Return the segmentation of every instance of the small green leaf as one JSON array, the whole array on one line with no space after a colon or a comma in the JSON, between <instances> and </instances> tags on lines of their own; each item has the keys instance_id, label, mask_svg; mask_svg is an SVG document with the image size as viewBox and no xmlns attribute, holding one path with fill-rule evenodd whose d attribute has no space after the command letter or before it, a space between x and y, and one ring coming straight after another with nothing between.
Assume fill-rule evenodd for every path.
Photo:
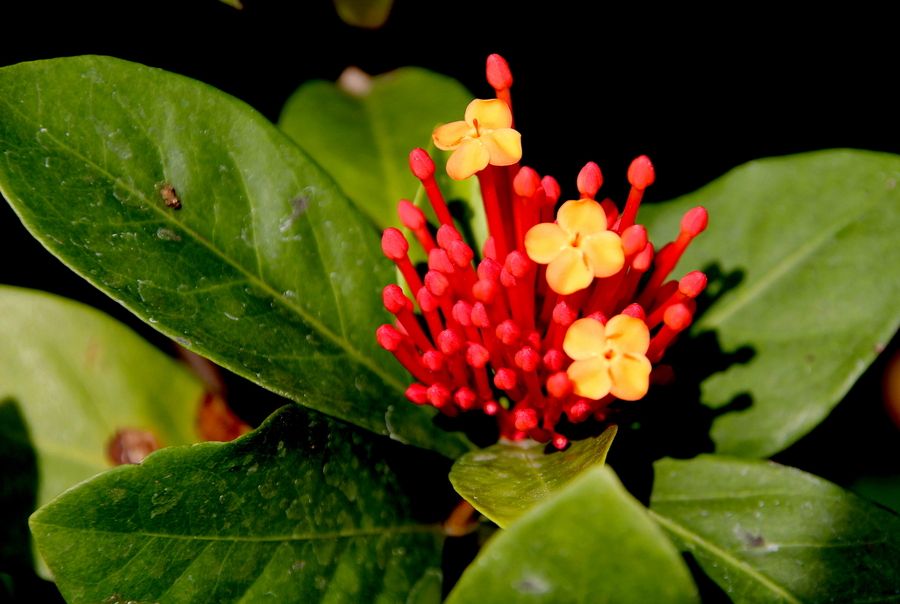
<instances>
[{"instance_id":1,"label":"small green leaf","mask_svg":"<svg viewBox=\"0 0 900 604\"><path fill-rule=\"evenodd\" d=\"M31 232L51 251L88 280L154 326L187 347L272 390L376 432L451 455L467 450L465 438L435 428L427 411L404 400L404 371L375 341L374 330L384 317L379 290L394 275L367 224L324 173L278 130L241 102L192 80L144 66L104 57L82 57L20 64L0 70L0 188Z\"/></svg>"},{"instance_id":2,"label":"small green leaf","mask_svg":"<svg viewBox=\"0 0 900 604\"><path fill-rule=\"evenodd\" d=\"M158 602L207 602L305 601L400 602L423 576L433 575L440 566L441 527L416 524L408 515L409 503L377 448L356 431L308 415L297 407L285 407L254 432L229 444L211 443L161 450L139 465L112 470L64 494L32 516L31 527L40 550L54 572L60 590L69 602L137 601Z\"/></svg>"},{"instance_id":3,"label":"small green leaf","mask_svg":"<svg viewBox=\"0 0 900 604\"><path fill-rule=\"evenodd\" d=\"M504 529L520 515L568 483L586 469L603 464L617 430L616 426L610 426L599 436L574 442L565 451L545 453L546 445L527 440L516 442L505 441L484 449L463 455L452 466L449 479L456 491L480 512Z\"/></svg>"},{"instance_id":4,"label":"small green leaf","mask_svg":"<svg viewBox=\"0 0 900 604\"><path fill-rule=\"evenodd\" d=\"M604 466L588 469L570 483L524 514L506 530L495 535L464 574L448 598L448 604L475 603L564 603L575 602L656 603L697 602L698 598L689 571L673 546L648 516L646 510L626 492L610 468Z\"/></svg>"},{"instance_id":5,"label":"small green leaf","mask_svg":"<svg viewBox=\"0 0 900 604\"><path fill-rule=\"evenodd\" d=\"M339 16L345 23L358 27L376 29L380 27L386 22L393 4L393 0L334 0L335 7Z\"/></svg>"},{"instance_id":6,"label":"small green leaf","mask_svg":"<svg viewBox=\"0 0 900 604\"><path fill-rule=\"evenodd\" d=\"M358 70L345 72L342 83L311 81L300 87L288 101L279 120L279 126L331 174L350 198L379 227L400 226L396 205L401 198L412 199L419 188L419 183L410 171L408 161L409 152L416 147L430 148L432 128L441 123L461 119L472 96L464 87L451 78L418 68L402 68L384 75L371 78ZM475 179L458 182L443 177L442 155L439 151L435 156L443 192L448 201L459 197L470 204L466 206L477 224L484 221Z\"/></svg>"},{"instance_id":7,"label":"small green leaf","mask_svg":"<svg viewBox=\"0 0 900 604\"><path fill-rule=\"evenodd\" d=\"M24 519L35 509L73 485L129 459L136 461L154 447L187 444L199 439L195 426L204 386L183 367L109 317L80 304L40 292L0 286L0 424L0 471L4 487L0 492L0 506L9 514L1 532L0 561L27 549L28 537Z\"/></svg>"},{"instance_id":8,"label":"small green leaf","mask_svg":"<svg viewBox=\"0 0 900 604\"><path fill-rule=\"evenodd\" d=\"M709 210L710 226L692 245L680 263L676 277L692 269L715 269L740 281L732 288L726 288L694 326L694 334L712 331L725 354L744 347L752 358L711 376L702 383L702 402L717 409L748 395L752 398L748 409L725 412L714 420L711 435L718 452L750 457L767 457L785 448L822 421L891 338L900 324L900 245L896 245L900 224L900 157L869 152L836 150L752 162L735 170L698 191L669 203L645 208L642 213L658 242L677 233L680 217L688 208L701 204Z\"/></svg>"},{"instance_id":9,"label":"small green leaf","mask_svg":"<svg viewBox=\"0 0 900 604\"><path fill-rule=\"evenodd\" d=\"M651 501L651 513L685 551L690 552L713 580L720 585L735 602L883 602L900 600L900 516L870 504L828 482L795 469L765 462L703 456L692 460L661 460L654 465L655 480Z\"/></svg>"}]
</instances>

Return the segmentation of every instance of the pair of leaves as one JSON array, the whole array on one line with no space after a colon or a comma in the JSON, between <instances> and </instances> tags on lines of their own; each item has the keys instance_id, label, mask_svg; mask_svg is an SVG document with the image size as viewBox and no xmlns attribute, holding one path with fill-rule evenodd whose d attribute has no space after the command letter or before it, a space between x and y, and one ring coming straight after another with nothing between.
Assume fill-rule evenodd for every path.
<instances>
[{"instance_id":1,"label":"pair of leaves","mask_svg":"<svg viewBox=\"0 0 900 604\"><path fill-rule=\"evenodd\" d=\"M574 464L555 466L543 459L541 467L511 449L494 449L494 458L481 460L472 452L458 459L450 476L459 492L492 520L509 528L487 545L454 590L461 602L476 594L491 594L481 601L593 601L599 598L622 602L639 593L644 601L683 601L693 594L682 577L684 568L664 555L672 546L659 532L645 528L651 517L736 602L821 602L886 601L900 597L900 518L812 475L776 464L705 455L691 460L664 459L654 464L655 478L649 512L626 495L608 470L601 469L602 455L587 455ZM480 478L500 465L511 477L491 487ZM673 586L671 594L640 592L642 583ZM534 497L534 474L547 489L540 497ZM625 525L633 535L612 534ZM652 578L643 577L648 568L659 574ZM562 550L565 570L556 567ZM589 465L592 458L596 466L580 472L577 468ZM582 495L591 483L596 492ZM645 562L655 556L660 560L651 565Z\"/></svg>"}]
</instances>

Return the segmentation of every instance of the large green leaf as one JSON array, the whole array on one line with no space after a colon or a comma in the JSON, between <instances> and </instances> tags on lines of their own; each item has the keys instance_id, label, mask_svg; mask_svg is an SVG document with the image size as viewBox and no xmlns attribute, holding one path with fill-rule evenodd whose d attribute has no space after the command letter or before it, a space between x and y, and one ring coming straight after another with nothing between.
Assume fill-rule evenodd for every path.
<instances>
[{"instance_id":1,"label":"large green leaf","mask_svg":"<svg viewBox=\"0 0 900 604\"><path fill-rule=\"evenodd\" d=\"M140 465L112 470L66 493L33 515L30 524L39 548L55 574L59 588L69 602L137 601L158 602L253 602L267 600L283 602L397 602L419 582L430 583L440 564L441 527L416 524L408 515L408 501L377 448L359 434L332 422L315 419L296 407L286 407L252 434L227 444L211 443L160 450Z\"/></svg>"},{"instance_id":2,"label":"large green leaf","mask_svg":"<svg viewBox=\"0 0 900 604\"><path fill-rule=\"evenodd\" d=\"M0 286L0 423L0 471L5 488L0 493L0 502L7 514L0 551L0 567L7 556L22 555L27 548L26 516L70 486L108 469L127 458L140 459L140 449L116 455L132 437L152 447L193 443L199 438L195 428L204 388L192 374L119 323L86 306L40 292Z\"/></svg>"},{"instance_id":3,"label":"large green leaf","mask_svg":"<svg viewBox=\"0 0 900 604\"><path fill-rule=\"evenodd\" d=\"M493 537L462 577L448 599L448 604L458 604L471 602L492 603L648 603L696 602L698 598L688 570L675 548L648 516L646 510L626 492L609 467L596 467L587 470L570 483L524 514L507 529Z\"/></svg>"},{"instance_id":4,"label":"large green leaf","mask_svg":"<svg viewBox=\"0 0 900 604\"><path fill-rule=\"evenodd\" d=\"M457 492L485 516L504 528L523 513L569 482L586 469L603 464L616 433L616 426L611 426L599 436L574 442L566 451L545 453L547 446L531 440L515 442L505 441L482 450L468 453L456 460L450 472L450 480Z\"/></svg>"},{"instance_id":5,"label":"large green leaf","mask_svg":"<svg viewBox=\"0 0 900 604\"><path fill-rule=\"evenodd\" d=\"M737 602L877 602L900 601L900 518L810 474L772 463L703 456L685 461L666 459L655 464L655 481L651 501L651 513L684 550L691 552L705 571Z\"/></svg>"},{"instance_id":6,"label":"large green leaf","mask_svg":"<svg viewBox=\"0 0 900 604\"><path fill-rule=\"evenodd\" d=\"M375 342L374 329L382 317L380 289L394 274L378 248L378 240L332 182L301 150L250 108L220 92L180 76L110 58L80 57L22 64L0 70L0 188L28 228L51 252L112 297L180 343L279 393L379 433L453 455L465 450L464 439L435 428L428 412L403 400L404 372ZM172 186L182 208L167 207L163 182Z\"/></svg>"},{"instance_id":7,"label":"large green leaf","mask_svg":"<svg viewBox=\"0 0 900 604\"><path fill-rule=\"evenodd\" d=\"M349 197L380 227L400 226L396 209L399 198L412 199L420 185L408 168L408 154L414 147L429 147L433 128L440 123L461 119L466 106L472 96L464 87L451 78L418 68L404 68L372 78L356 71L361 88L350 90L349 86L323 81L312 81L301 86L287 102L279 120L280 127L287 133L334 177ZM443 169L438 174L447 199L461 197L466 200L476 197L477 183L475 178L457 183L443 177ZM470 211L476 218L474 227L483 242L483 214L480 203L472 202ZM435 161L442 162L443 155L438 151Z\"/></svg>"},{"instance_id":8,"label":"large green leaf","mask_svg":"<svg viewBox=\"0 0 900 604\"><path fill-rule=\"evenodd\" d=\"M702 385L702 401L715 409L750 395L750 408L721 414L713 423L711 435L717 451L748 457L765 457L781 450L815 427L830 411L895 333L900 321L900 248L896 243L900 225L900 157L868 152L837 150L750 162L689 196L641 210L658 242L677 233L680 214L693 205L704 205L710 212L710 225L683 258L677 276L693 268L716 267L739 282L731 290L729 284L693 328L694 334L712 331L726 354L745 347L753 357L707 378Z\"/></svg>"}]
</instances>

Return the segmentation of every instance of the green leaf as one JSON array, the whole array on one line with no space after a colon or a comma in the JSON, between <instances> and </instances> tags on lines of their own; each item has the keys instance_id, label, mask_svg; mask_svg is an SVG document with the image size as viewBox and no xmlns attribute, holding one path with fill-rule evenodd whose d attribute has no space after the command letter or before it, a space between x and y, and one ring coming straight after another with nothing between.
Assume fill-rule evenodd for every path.
<instances>
[{"instance_id":1,"label":"green leaf","mask_svg":"<svg viewBox=\"0 0 900 604\"><path fill-rule=\"evenodd\" d=\"M394 0L334 0L336 10L340 18L347 24L359 27L374 29L381 27L387 21Z\"/></svg>"},{"instance_id":2,"label":"green leaf","mask_svg":"<svg viewBox=\"0 0 900 604\"><path fill-rule=\"evenodd\" d=\"M450 472L450 481L458 493L480 512L504 529L523 513L565 485L582 472L596 465L603 465L617 430L616 426L610 426L599 436L574 442L565 451L545 453L547 446L531 440L515 442L505 441L482 450L468 453L456 460Z\"/></svg>"},{"instance_id":3,"label":"green leaf","mask_svg":"<svg viewBox=\"0 0 900 604\"><path fill-rule=\"evenodd\" d=\"M651 501L651 513L685 551L692 553L700 565L736 602L883 602L900 600L900 517L870 504L828 482L804 472L772 463L703 456L685 461L666 459L655 463L655 480Z\"/></svg>"},{"instance_id":4,"label":"green leaf","mask_svg":"<svg viewBox=\"0 0 900 604\"><path fill-rule=\"evenodd\" d=\"M696 192L669 203L641 210L658 243L677 234L680 217L688 208L701 204L709 210L710 226L690 247L675 274L679 276L692 269L713 267L741 280L731 290L726 287L693 328L694 335L712 331L725 354L747 346L752 354L748 362L734 364L702 382L702 402L716 409L749 394L752 400L748 409L723 413L713 422L711 435L717 451L748 457L765 457L782 450L817 425L841 399L896 331L900 321L900 247L896 244L900 225L900 157L861 151L835 150L750 162Z\"/></svg>"},{"instance_id":5,"label":"green leaf","mask_svg":"<svg viewBox=\"0 0 900 604\"><path fill-rule=\"evenodd\" d=\"M8 514L2 533L0 559L26 553L28 541L25 519L38 506L43 505L64 490L115 465L110 450L126 429L132 435L149 434L158 446L189 444L199 439L195 426L204 391L201 383L184 368L119 323L87 306L40 292L0 286L0 422L0 464L4 487L0 492L0 504Z\"/></svg>"},{"instance_id":6,"label":"green leaf","mask_svg":"<svg viewBox=\"0 0 900 604\"><path fill-rule=\"evenodd\" d=\"M279 126L331 174L354 203L379 227L400 226L396 208L399 198L412 199L420 185L409 169L408 156L413 147L430 147L432 130L437 124L460 119L472 95L455 80L426 70L409 67L371 78L358 70L346 72L339 84L323 81L313 81L303 84L286 103L279 121ZM443 177L443 169L439 167L438 175L446 198L478 199L468 206L477 223L484 221L475 179L458 182ZM439 165L443 156L439 151L435 158Z\"/></svg>"},{"instance_id":7,"label":"green leaf","mask_svg":"<svg viewBox=\"0 0 900 604\"><path fill-rule=\"evenodd\" d=\"M572 603L576 602L655 603L696 602L698 598L688 570L675 548L648 516L646 510L626 492L610 468L604 466L588 469L570 483L524 514L506 530L495 535L464 574L448 598L448 604L473 602L488 603Z\"/></svg>"},{"instance_id":8,"label":"green leaf","mask_svg":"<svg viewBox=\"0 0 900 604\"><path fill-rule=\"evenodd\" d=\"M31 232L52 252L89 281L179 343L276 392L376 432L455 456L466 449L464 438L436 429L428 411L408 403L403 396L406 379L401 367L375 343L374 328L384 319L379 290L394 274L378 247L378 240L333 183L310 159L273 126L241 102L195 81L147 67L103 57L80 57L22 64L0 70L0 188ZM166 195L179 199L181 208L167 207Z\"/></svg>"},{"instance_id":9,"label":"green leaf","mask_svg":"<svg viewBox=\"0 0 900 604\"><path fill-rule=\"evenodd\" d=\"M229 444L211 443L160 450L140 465L115 469L73 489L33 515L30 524L39 548L56 576L58 585L68 602L138 601L157 602L253 602L267 600L286 602L400 602L418 581L440 567L441 527L415 524L408 515L409 503L377 448L355 431L308 415L297 407L286 407L254 432Z\"/></svg>"}]
</instances>

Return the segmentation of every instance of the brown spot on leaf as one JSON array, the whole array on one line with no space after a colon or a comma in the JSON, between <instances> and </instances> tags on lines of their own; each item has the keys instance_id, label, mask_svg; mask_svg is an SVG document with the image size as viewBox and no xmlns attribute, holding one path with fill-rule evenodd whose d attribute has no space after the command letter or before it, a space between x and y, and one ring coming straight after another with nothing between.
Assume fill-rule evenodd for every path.
<instances>
[{"instance_id":1,"label":"brown spot on leaf","mask_svg":"<svg viewBox=\"0 0 900 604\"><path fill-rule=\"evenodd\" d=\"M178 197L174 187L172 184L166 182L159 185L159 192L166 206L173 209L180 209L182 206L180 199Z\"/></svg>"},{"instance_id":2,"label":"brown spot on leaf","mask_svg":"<svg viewBox=\"0 0 900 604\"><path fill-rule=\"evenodd\" d=\"M135 428L122 428L116 432L110 440L107 447L107 456L113 465L134 464L140 463L151 453L160 448L160 443L152 432Z\"/></svg>"},{"instance_id":3,"label":"brown spot on leaf","mask_svg":"<svg viewBox=\"0 0 900 604\"><path fill-rule=\"evenodd\" d=\"M223 396L216 393L206 393L198 413L197 428L202 439L209 441L230 441L250 431L250 426L243 422L228 406Z\"/></svg>"}]
</instances>

